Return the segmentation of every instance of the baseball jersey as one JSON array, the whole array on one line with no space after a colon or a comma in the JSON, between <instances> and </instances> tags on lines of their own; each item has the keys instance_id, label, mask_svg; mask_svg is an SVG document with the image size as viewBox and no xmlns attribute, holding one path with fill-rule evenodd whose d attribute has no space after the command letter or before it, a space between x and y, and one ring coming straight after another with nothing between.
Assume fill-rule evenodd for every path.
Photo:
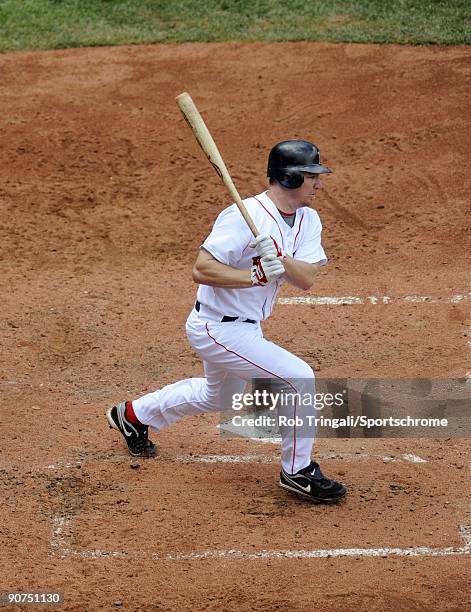
<instances>
[{"instance_id":1,"label":"baseball jersey","mask_svg":"<svg viewBox=\"0 0 471 612\"><path fill-rule=\"evenodd\" d=\"M259 232L273 237L286 255L305 262L323 264L328 262L321 243L322 226L318 213L309 207L302 207L297 210L292 228L285 222L273 201L264 192L256 196L247 198L244 203ZM250 288L232 289L200 285L197 294L198 301L222 315L242 317L257 320L266 320L271 313L283 280L279 279L264 286L255 286ZM220 262L238 269L250 269L257 254L255 250L249 246L253 239L252 234L236 205L233 204L222 211L217 218L211 232L201 246Z\"/></svg>"}]
</instances>

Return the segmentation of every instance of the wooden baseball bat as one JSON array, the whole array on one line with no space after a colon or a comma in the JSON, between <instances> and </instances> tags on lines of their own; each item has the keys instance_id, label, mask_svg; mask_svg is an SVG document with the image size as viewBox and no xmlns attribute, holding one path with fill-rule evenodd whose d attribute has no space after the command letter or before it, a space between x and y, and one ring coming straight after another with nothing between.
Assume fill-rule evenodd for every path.
<instances>
[{"instance_id":1,"label":"wooden baseball bat","mask_svg":"<svg viewBox=\"0 0 471 612\"><path fill-rule=\"evenodd\" d=\"M194 135L205 154L233 198L247 224L254 236L257 236L259 233L242 200L235 186L217 147L211 135L191 97L187 92L183 92L176 97L176 101L185 119L192 130Z\"/></svg>"}]
</instances>

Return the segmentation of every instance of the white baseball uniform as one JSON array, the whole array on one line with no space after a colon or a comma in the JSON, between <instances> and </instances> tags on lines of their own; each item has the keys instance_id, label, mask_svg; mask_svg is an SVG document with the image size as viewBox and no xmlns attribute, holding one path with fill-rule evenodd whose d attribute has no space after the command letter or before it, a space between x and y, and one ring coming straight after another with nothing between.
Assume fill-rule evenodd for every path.
<instances>
[{"instance_id":1,"label":"white baseball uniform","mask_svg":"<svg viewBox=\"0 0 471 612\"><path fill-rule=\"evenodd\" d=\"M227 408L220 405L223 388L225 398L229 387L233 393L243 393L247 381L256 378L275 378L301 397L314 396L315 378L312 368L305 362L285 349L265 339L259 322L270 316L283 280L278 280L266 285L239 289L230 289L200 285L197 294L198 309L194 308L188 317L186 331L190 344L203 360L205 377L186 379L164 387L132 402L135 414L141 422L158 431L186 416ZM323 264L327 261L321 242L322 225L316 211L308 207L297 209L293 227L286 223L275 205L265 192L244 201L246 207L260 233L272 236L286 255L306 262ZM233 204L220 213L210 234L201 246L217 260L238 269L250 269L256 252L250 245L253 237L237 207ZM292 474L309 465L314 437L314 428L307 434L300 435L295 426L282 430L281 462L285 471ZM313 404L293 403L293 417L314 414ZM222 317L239 317L236 321L222 322Z\"/></svg>"}]
</instances>

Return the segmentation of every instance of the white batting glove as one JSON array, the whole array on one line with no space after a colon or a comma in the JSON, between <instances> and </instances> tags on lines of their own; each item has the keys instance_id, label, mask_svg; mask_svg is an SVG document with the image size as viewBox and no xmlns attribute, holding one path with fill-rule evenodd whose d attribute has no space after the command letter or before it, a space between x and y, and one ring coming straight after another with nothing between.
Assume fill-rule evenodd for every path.
<instances>
[{"instance_id":1,"label":"white batting glove","mask_svg":"<svg viewBox=\"0 0 471 612\"><path fill-rule=\"evenodd\" d=\"M270 256L277 257L281 256L282 252L275 240L275 239L268 235L264 234L260 234L248 245L256 250L257 254L261 258Z\"/></svg>"},{"instance_id":2,"label":"white batting glove","mask_svg":"<svg viewBox=\"0 0 471 612\"><path fill-rule=\"evenodd\" d=\"M254 262L251 271L252 286L263 286L280 278L284 274L285 269L280 258L271 256L260 258L254 258Z\"/></svg>"}]
</instances>

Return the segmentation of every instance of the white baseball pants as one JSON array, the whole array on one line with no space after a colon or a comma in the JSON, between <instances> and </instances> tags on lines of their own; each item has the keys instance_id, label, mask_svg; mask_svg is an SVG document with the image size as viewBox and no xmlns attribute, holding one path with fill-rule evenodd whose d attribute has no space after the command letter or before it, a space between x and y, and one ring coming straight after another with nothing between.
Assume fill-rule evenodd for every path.
<instances>
[{"instance_id":1,"label":"white baseball pants","mask_svg":"<svg viewBox=\"0 0 471 612\"><path fill-rule=\"evenodd\" d=\"M314 372L308 364L288 351L264 338L260 325L239 321L221 323L222 315L201 304L200 313L193 309L185 325L189 342L203 361L205 378L189 378L166 386L154 392L147 394L132 402L135 414L142 423L150 426L154 431L158 431L178 421L183 417L228 408L221 406L221 396L224 385L224 398L228 397L228 384L232 393L243 393L247 382L253 378L275 378L303 397L310 395L314 399L315 383ZM301 434L298 426L282 428L281 463L284 470L292 474L310 464L314 435L314 426L307 431L305 426ZM308 414L314 415L314 406L295 401L292 407L293 417L304 417Z\"/></svg>"}]
</instances>

